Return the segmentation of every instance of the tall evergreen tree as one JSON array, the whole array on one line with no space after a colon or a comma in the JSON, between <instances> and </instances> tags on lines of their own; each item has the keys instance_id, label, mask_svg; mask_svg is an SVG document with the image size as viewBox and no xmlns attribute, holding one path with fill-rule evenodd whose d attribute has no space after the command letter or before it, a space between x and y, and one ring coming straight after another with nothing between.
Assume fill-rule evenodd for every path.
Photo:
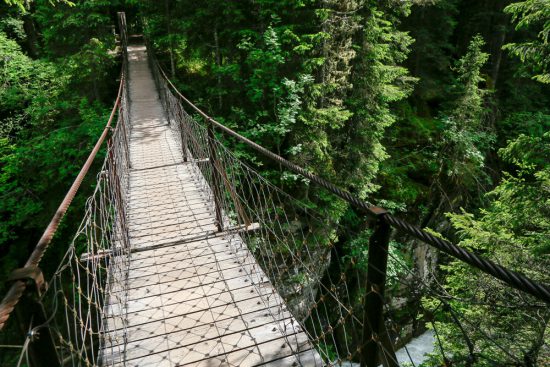
<instances>
[{"instance_id":1,"label":"tall evergreen tree","mask_svg":"<svg viewBox=\"0 0 550 367\"><path fill-rule=\"evenodd\" d=\"M353 116L337 140L339 165L337 170L341 176L345 178L343 184L349 187L362 198L378 189L375 180L378 173L380 162L388 157L381 143L386 129L395 122L395 116L390 109L390 104L405 98L410 94L414 80L409 74L407 69L399 64L405 60L413 41L408 34L397 29L399 17L408 14L410 5L389 2L388 7L379 7L373 1L363 1L360 6L360 29L355 38L357 45L357 54L354 60L351 78L354 86L349 98L348 107L353 112Z\"/></svg>"},{"instance_id":2,"label":"tall evergreen tree","mask_svg":"<svg viewBox=\"0 0 550 367\"><path fill-rule=\"evenodd\" d=\"M550 83L550 0L528 0L526 1L516 2L506 7L505 11L513 15L513 20L517 22L516 29L519 30L534 27L539 27L536 39L532 39L525 42L509 43L504 47L518 57L531 68L534 72L533 78L543 83Z\"/></svg>"},{"instance_id":3,"label":"tall evergreen tree","mask_svg":"<svg viewBox=\"0 0 550 367\"><path fill-rule=\"evenodd\" d=\"M440 192L446 203L445 208L452 209L464 204L464 201L470 192L483 192L487 178L483 170L485 166L484 161L491 139L491 133L485 123L484 98L487 93L480 85L485 80L481 75L481 69L488 59L488 54L481 50L485 43L478 34L472 40L465 55L458 62L456 66L457 77L449 110L442 118L443 126L439 148L439 162L440 170L437 178Z\"/></svg>"}]
</instances>

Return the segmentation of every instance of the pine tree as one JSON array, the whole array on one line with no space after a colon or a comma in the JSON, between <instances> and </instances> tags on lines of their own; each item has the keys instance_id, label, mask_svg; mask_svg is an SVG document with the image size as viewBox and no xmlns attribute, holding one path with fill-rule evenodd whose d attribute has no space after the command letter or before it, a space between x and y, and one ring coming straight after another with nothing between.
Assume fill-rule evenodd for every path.
<instances>
[{"instance_id":1,"label":"pine tree","mask_svg":"<svg viewBox=\"0 0 550 367\"><path fill-rule=\"evenodd\" d=\"M517 21L516 30L527 29L534 26L538 26L543 28L537 33L537 38L524 42L506 44L505 48L511 51L512 54L519 57L523 63L526 63L534 72L533 78L543 83L550 83L550 0L528 0L511 4L505 8L506 12L512 14L514 21Z\"/></svg>"},{"instance_id":2,"label":"pine tree","mask_svg":"<svg viewBox=\"0 0 550 367\"><path fill-rule=\"evenodd\" d=\"M442 190L441 194L446 198L448 208L452 209L464 204L469 192L482 192L487 180L483 170L485 166L484 161L492 137L485 124L484 98L488 92L480 87L484 79L481 75L481 69L488 59L488 54L481 50L485 43L479 34L471 41L466 54L458 61L455 68L457 76L452 95L454 98L450 105L448 112L442 115L443 129L439 146L439 160L440 169L437 179Z\"/></svg>"},{"instance_id":3,"label":"pine tree","mask_svg":"<svg viewBox=\"0 0 550 367\"><path fill-rule=\"evenodd\" d=\"M361 197L373 192L378 188L375 182L381 162L387 158L386 150L381 143L386 129L394 123L396 118L390 109L391 103L402 100L410 94L415 79L410 76L407 69L400 65L406 58L413 40L404 32L397 30L399 16L408 14L409 8L406 4L389 4L384 8L380 8L372 1L363 1L360 7L360 30L356 36L357 54L354 60L352 76L353 90L349 98L348 107L354 114L337 140L339 165L337 169L341 177L345 177L343 184L351 189Z\"/></svg>"},{"instance_id":4,"label":"pine tree","mask_svg":"<svg viewBox=\"0 0 550 367\"><path fill-rule=\"evenodd\" d=\"M550 359L549 343L550 311L547 307L495 279L459 261L443 266L445 297L456 314L460 324L446 312L436 311L436 327L444 343L446 352L456 363L474 366L545 366ZM550 265L550 223L548 212L550 201L550 165L546 157L550 156L550 133L546 132L536 136L520 136L499 152L502 158L516 172L506 173L498 186L486 195L491 203L477 215L466 212L448 215L461 240L460 246L478 253L510 269L518 271L544 284L550 283L548 269ZM424 303L428 309L434 310L439 301L432 299ZM468 349L467 338L473 349Z\"/></svg>"}]
</instances>

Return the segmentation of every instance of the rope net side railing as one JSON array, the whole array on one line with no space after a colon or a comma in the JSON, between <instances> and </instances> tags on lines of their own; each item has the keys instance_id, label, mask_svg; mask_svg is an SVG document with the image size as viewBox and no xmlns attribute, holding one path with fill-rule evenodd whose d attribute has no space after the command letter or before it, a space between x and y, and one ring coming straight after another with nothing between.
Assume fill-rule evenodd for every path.
<instances>
[{"instance_id":1,"label":"rope net side railing","mask_svg":"<svg viewBox=\"0 0 550 367\"><path fill-rule=\"evenodd\" d=\"M365 306L378 290L367 286L366 252L350 255L350 251L341 247L341 238L345 232L349 238L362 236L329 220L279 189L238 158L213 131L220 125L195 107L184 105L189 101L179 95L152 55L150 61L162 102L174 133L180 143L184 159L192 163L197 175L204 177L203 189L216 204L219 230L234 232L233 245L237 254L239 248L246 247L254 256L254 260L260 264L262 270L250 276L256 276L254 283L270 305L270 309L278 319L284 318L288 309L308 335L310 343L305 349L313 347L318 356L313 364L299 346L293 353L304 358L303 365L341 365L350 362L359 363L363 358L365 343L363 330L375 323L365 312ZM411 264L412 253L392 239L390 249L385 251L391 270L377 269L386 273L391 302L384 302L384 321L379 333L373 340L380 352L378 361L386 366L399 366L394 348L403 346L409 336L402 324L404 317L411 323L421 323L435 332L435 348L430 363L466 365L524 365L519 356L526 345L518 342L514 348L509 347L515 335L530 337L546 326L549 313L546 305L521 291L510 288L506 291L509 302L505 305L489 302L481 306L495 319L507 314L510 308L522 310L522 323L514 322L516 331L507 335L495 335L489 324L481 324L459 306L474 300L471 294L462 299L450 294L431 272L421 277ZM435 247L449 253L462 249L423 231L417 234L417 229L388 214L383 214L381 220L408 234L427 242L439 242ZM517 275L517 283L542 294L541 299L548 290L546 286ZM398 303L407 297L414 302L415 314L403 316L404 310ZM472 259L468 264L493 267L492 263L464 251L463 255ZM278 303L276 296L261 289L268 279L285 302ZM296 346L296 328L283 331L290 346ZM517 274L496 265L493 269L504 274L500 280ZM474 271L472 278L499 282L494 278ZM399 360L410 365L416 365L405 346L406 357ZM376 224L372 221L366 232L371 234ZM462 350L451 346L451 342L463 345Z\"/></svg>"},{"instance_id":2,"label":"rope net side railing","mask_svg":"<svg viewBox=\"0 0 550 367\"><path fill-rule=\"evenodd\" d=\"M83 217L78 229L57 269L48 283L47 289L40 297L46 316L44 321L39 323L31 322L17 365L37 365L33 358L42 351L34 351L31 356L29 345L47 333L53 341L56 361L53 365L92 366L102 365L103 355L108 354L111 361L122 361L124 357L124 344L126 320L123 311L126 296L125 287L128 272L130 247L127 220L126 205L128 197L128 182L130 166L128 141L129 137L128 94L123 87L118 109L118 116L106 145L105 154L93 193L86 201Z\"/></svg>"},{"instance_id":3,"label":"rope net side railing","mask_svg":"<svg viewBox=\"0 0 550 367\"><path fill-rule=\"evenodd\" d=\"M243 269L253 268L257 262L262 268L249 274L258 293L262 295L268 309L275 320L283 320L291 315L301 324L280 330L303 366L341 365L346 361L356 361L360 360L361 332L363 327L362 300L364 296L364 273L357 269L345 269L335 246L338 240L337 225L321 218L300 202L287 195L239 159L216 138L213 132L187 113L180 100L170 91L152 59L151 65L166 113L174 133L178 138L184 159L191 162L197 176L203 177L202 188L217 205L218 230L231 233L230 242L236 254L247 254L241 250L244 246L255 256L242 258ZM304 329L311 341L305 344L300 340L298 331ZM263 285L267 282L273 284L278 292L274 294L272 288Z\"/></svg>"},{"instance_id":4,"label":"rope net side railing","mask_svg":"<svg viewBox=\"0 0 550 367\"><path fill-rule=\"evenodd\" d=\"M330 259L335 256L336 233L333 226L318 219L304 206L287 196L242 162L206 129L185 112L178 100L166 90L160 92L174 132L185 149L184 155L192 164L197 176L203 177L202 189L209 197L211 202L218 202L217 214L219 230L233 234L228 237L235 254L247 254L241 250L245 247L253 253L254 257L243 256L240 260L243 269L251 269L258 262L262 268L249 273L252 282L275 320L283 320L289 317L288 310L305 328L319 357L312 357L316 365L325 365L326 360L339 364L345 360L359 360L358 346L346 338L340 346L336 337L337 333L350 334L362 329L362 316L353 301L362 297L358 293L360 276L355 276L352 280L342 276L345 272L327 272L329 265L340 263ZM298 339L298 325L281 331L295 355L301 356L311 363L311 346ZM270 287L264 287L264 283L270 281L279 292L275 295ZM281 302L279 295L286 301Z\"/></svg>"},{"instance_id":5,"label":"rope net side railing","mask_svg":"<svg viewBox=\"0 0 550 367\"><path fill-rule=\"evenodd\" d=\"M117 308L123 308L125 301L125 284L128 272L130 247L126 213L129 168L127 139L128 135L127 96L123 94L118 120L111 138L108 142L106 156L97 179L97 183L93 194L87 201L83 219L61 265L53 275L48 292L43 298L46 308L53 310L51 319L43 326L50 329L57 344L57 351L61 363L75 366L84 365L100 365L103 354L120 356L122 361L124 353L123 345L125 321L124 314Z\"/></svg>"},{"instance_id":6,"label":"rope net side railing","mask_svg":"<svg viewBox=\"0 0 550 367\"><path fill-rule=\"evenodd\" d=\"M87 199L84 215L80 225L61 264L51 279L48 293L42 297L46 310L52 310L52 316L45 325L39 326L48 328L53 336L60 365L84 366L94 366L105 365L102 361L104 355L108 355L111 362L122 361L125 353L124 346L126 319L123 311L126 300L126 286L129 264L130 242L127 220L127 206L129 194L130 154L129 142L131 129L128 86L127 41L125 18L123 13L119 15L120 36L123 66L121 85L122 90L117 111L117 119L106 145L105 157L101 167L93 194Z\"/></svg>"},{"instance_id":7,"label":"rope net side railing","mask_svg":"<svg viewBox=\"0 0 550 367\"><path fill-rule=\"evenodd\" d=\"M20 289L19 282L26 286L16 298L10 289L1 306L2 328L7 321L20 328L24 338L24 343L16 348L6 349L0 346L1 362L21 366L47 365L52 366L89 366L100 365L103 353L122 356L125 350L107 350L116 344L109 341L124 339L124 317L117 311L111 310L125 303L123 288L128 266L129 240L127 229L126 207L130 166L128 145L130 132L129 109L129 98L127 86L127 42L124 13L119 13L122 69L118 95L108 122L87 160L24 268L16 270L13 288ZM87 200L82 220L75 235L52 277L45 283L38 267L50 241L96 156L104 154L93 193ZM39 276L29 276L29 269L34 269Z\"/></svg>"}]
</instances>

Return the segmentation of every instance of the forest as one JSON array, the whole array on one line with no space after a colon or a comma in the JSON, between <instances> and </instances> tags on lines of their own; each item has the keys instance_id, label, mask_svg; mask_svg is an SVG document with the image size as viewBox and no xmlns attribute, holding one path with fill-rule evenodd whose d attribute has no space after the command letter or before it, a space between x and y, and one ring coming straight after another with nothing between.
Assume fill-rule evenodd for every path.
<instances>
[{"instance_id":1,"label":"forest","mask_svg":"<svg viewBox=\"0 0 550 367\"><path fill-rule=\"evenodd\" d=\"M4 0L0 7L0 280L24 263L104 127L116 95L121 61L116 49L117 11L126 11L130 33L142 34L150 40L161 64L180 91L214 118L255 142L358 196L487 258L546 284L550 284L550 0L273 0L205 1L97 0ZM406 300L392 315L403 323L400 333L405 341L437 325L438 345L424 366L546 366L550 364L550 308L518 295L504 284L414 239L392 238L392 249L426 284L437 283L445 290L445 303L467 316L468 324L459 325L438 306L438 300L429 293L405 294L395 286L388 296ZM364 230L362 214L304 179L265 160L240 143L229 141L239 158L329 220L351 231L337 234L345 255L357 259L356 266L365 267L369 230ZM85 180L41 265L47 275L54 271L78 225L84 204L94 187L98 165ZM6 291L6 282L1 282L0 295Z\"/></svg>"}]
</instances>

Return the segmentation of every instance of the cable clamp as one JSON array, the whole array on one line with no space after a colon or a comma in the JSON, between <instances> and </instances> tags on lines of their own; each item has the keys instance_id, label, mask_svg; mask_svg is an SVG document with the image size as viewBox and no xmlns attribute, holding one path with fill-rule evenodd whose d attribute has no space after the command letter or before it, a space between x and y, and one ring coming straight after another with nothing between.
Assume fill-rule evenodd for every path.
<instances>
[{"instance_id":1,"label":"cable clamp","mask_svg":"<svg viewBox=\"0 0 550 367\"><path fill-rule=\"evenodd\" d=\"M373 214L377 217L384 215L388 213L387 210L381 207L375 206L373 206L369 208L372 214Z\"/></svg>"},{"instance_id":2,"label":"cable clamp","mask_svg":"<svg viewBox=\"0 0 550 367\"><path fill-rule=\"evenodd\" d=\"M8 278L8 282L23 281L32 281L36 287L37 292L40 297L47 289L47 284L44 279L44 276L41 270L38 266L28 266L21 268L15 269Z\"/></svg>"}]
</instances>

